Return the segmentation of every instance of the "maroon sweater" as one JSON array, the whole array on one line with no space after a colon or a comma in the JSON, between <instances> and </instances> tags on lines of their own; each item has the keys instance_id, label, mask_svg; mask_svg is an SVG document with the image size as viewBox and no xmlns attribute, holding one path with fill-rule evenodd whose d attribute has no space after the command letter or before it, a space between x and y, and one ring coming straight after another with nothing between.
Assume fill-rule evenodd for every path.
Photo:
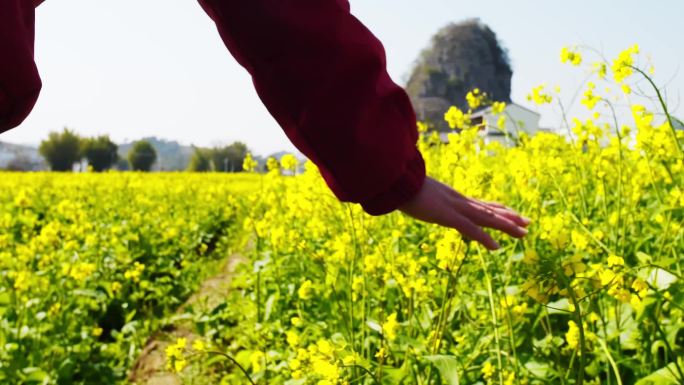
<instances>
[{"instance_id":1,"label":"maroon sweater","mask_svg":"<svg viewBox=\"0 0 684 385\"><path fill-rule=\"evenodd\" d=\"M416 147L417 133L415 114L404 90L392 81L387 72L383 46L363 24L350 14L348 1L342 0L199 0L200 4L214 21L225 44L235 58L252 76L258 95L294 145L317 165L330 188L340 200L360 203L366 212L377 215L392 211L415 195L425 179L424 161ZM31 0L0 0L0 132L19 125L29 113L37 98L41 84L33 58L34 11Z\"/></svg>"}]
</instances>

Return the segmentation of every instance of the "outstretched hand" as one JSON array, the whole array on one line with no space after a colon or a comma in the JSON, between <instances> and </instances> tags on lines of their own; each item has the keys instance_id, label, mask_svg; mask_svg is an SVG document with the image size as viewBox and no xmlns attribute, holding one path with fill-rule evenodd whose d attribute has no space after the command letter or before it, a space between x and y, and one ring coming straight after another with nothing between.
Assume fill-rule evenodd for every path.
<instances>
[{"instance_id":1,"label":"outstretched hand","mask_svg":"<svg viewBox=\"0 0 684 385\"><path fill-rule=\"evenodd\" d=\"M486 202L466 197L448 186L427 176L423 185L414 198L398 209L404 213L419 220L456 229L465 237L480 243L490 250L495 250L500 248L499 244L495 241L482 228L486 227L496 229L520 239L527 234L526 228L530 220L521 216L514 211L498 203Z\"/></svg>"}]
</instances>

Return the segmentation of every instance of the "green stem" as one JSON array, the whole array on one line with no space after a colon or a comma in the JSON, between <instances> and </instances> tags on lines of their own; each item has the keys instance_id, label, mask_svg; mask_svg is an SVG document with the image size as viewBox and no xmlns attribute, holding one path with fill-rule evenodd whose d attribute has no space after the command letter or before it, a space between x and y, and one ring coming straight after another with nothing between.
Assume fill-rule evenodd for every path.
<instances>
[{"instance_id":1,"label":"green stem","mask_svg":"<svg viewBox=\"0 0 684 385\"><path fill-rule=\"evenodd\" d=\"M369 376L370 376L375 384L381 385L381 384L375 377L372 372L371 372L366 368L360 365L357 365L354 364L350 365L343 365L343 367L355 368L359 368Z\"/></svg>"},{"instance_id":2,"label":"green stem","mask_svg":"<svg viewBox=\"0 0 684 385\"><path fill-rule=\"evenodd\" d=\"M607 358L614 372L616 378L617 384L618 385L622 385L622 383L621 379L617 365L614 360L608 349L605 342L603 341L604 340L599 338L597 339Z\"/></svg>"},{"instance_id":3,"label":"green stem","mask_svg":"<svg viewBox=\"0 0 684 385\"><path fill-rule=\"evenodd\" d=\"M481 252L478 249L478 254L482 267L484 274L487 287L488 294L490 306L491 315L496 347L498 367L498 371L500 384L503 384L503 368L502 363L500 342L500 338L498 330L498 324L496 316L496 310L493 297L493 291L491 281L487 269L487 267Z\"/></svg>"},{"instance_id":4,"label":"green stem","mask_svg":"<svg viewBox=\"0 0 684 385\"><path fill-rule=\"evenodd\" d=\"M566 288L569 296L574 307L574 314L579 332L579 350L578 354L579 362L579 367L577 373L577 380L576 385L581 385L583 384L586 361L586 343L584 327L582 320L581 310L575 293L570 282L568 282L562 270L556 273L558 279Z\"/></svg>"},{"instance_id":5,"label":"green stem","mask_svg":"<svg viewBox=\"0 0 684 385\"><path fill-rule=\"evenodd\" d=\"M256 384L252 379L244 367L236 360L231 356L221 352L217 351L206 351L206 353L210 354L214 354L228 359L240 369L244 375L252 385L256 385Z\"/></svg>"},{"instance_id":6,"label":"green stem","mask_svg":"<svg viewBox=\"0 0 684 385\"><path fill-rule=\"evenodd\" d=\"M677 137L677 134L673 123L673 119L670 114L661 92L654 82L650 76L636 66L628 66L631 68L641 74L650 84L655 91L661 106L667 118L674 140L677 147L680 155L684 155L684 151L681 146Z\"/></svg>"}]
</instances>

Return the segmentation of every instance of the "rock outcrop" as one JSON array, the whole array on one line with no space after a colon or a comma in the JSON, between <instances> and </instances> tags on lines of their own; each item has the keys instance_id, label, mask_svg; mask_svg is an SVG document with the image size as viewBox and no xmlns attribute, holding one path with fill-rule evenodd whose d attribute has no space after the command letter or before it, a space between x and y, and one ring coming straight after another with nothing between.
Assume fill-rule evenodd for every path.
<instances>
[{"instance_id":1,"label":"rock outcrop","mask_svg":"<svg viewBox=\"0 0 684 385\"><path fill-rule=\"evenodd\" d=\"M494 32L477 18L462 22L448 25L442 29L433 37L431 46L425 50L417 61L406 86L407 91L415 108L418 119L429 123L432 128L441 131L450 131L443 118L444 114L450 106L454 105L467 110L466 93L475 88L479 88L495 100L510 102L511 82L512 72L507 52L500 44Z\"/></svg>"}]
</instances>

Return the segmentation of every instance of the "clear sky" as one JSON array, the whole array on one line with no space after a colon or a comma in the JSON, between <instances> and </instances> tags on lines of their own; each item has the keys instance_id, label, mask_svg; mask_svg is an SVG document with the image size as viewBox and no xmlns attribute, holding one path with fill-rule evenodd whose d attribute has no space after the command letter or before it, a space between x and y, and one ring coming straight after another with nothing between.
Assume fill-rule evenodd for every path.
<instances>
[{"instance_id":1,"label":"clear sky","mask_svg":"<svg viewBox=\"0 0 684 385\"><path fill-rule=\"evenodd\" d=\"M115 141L133 140L146 136L156 136L202 146L242 140L259 155L293 148L257 97L247 73L236 64L224 47L212 23L194 0L48 0L37 11L37 60L44 82L43 92L34 111L22 126L0 135L0 141L36 144L51 131L67 126L84 135L110 134ZM601 50L609 57L634 43L639 43L643 53L652 55L659 84L667 84L673 106L678 108L680 95L684 90L684 47L680 31L684 5L682 0L637 1L633 0L570 1L528 0L513 1L409 0L351 0L352 12L384 42L387 53L389 70L395 81L403 84L414 60L436 31L447 23L477 16L493 29L510 52L513 68L512 99L526 106L525 96L533 86L545 82L573 92L584 75L581 71L559 64L559 51L563 45L582 44ZM557 116L550 109L542 111L542 126L557 126Z\"/></svg>"}]
</instances>

